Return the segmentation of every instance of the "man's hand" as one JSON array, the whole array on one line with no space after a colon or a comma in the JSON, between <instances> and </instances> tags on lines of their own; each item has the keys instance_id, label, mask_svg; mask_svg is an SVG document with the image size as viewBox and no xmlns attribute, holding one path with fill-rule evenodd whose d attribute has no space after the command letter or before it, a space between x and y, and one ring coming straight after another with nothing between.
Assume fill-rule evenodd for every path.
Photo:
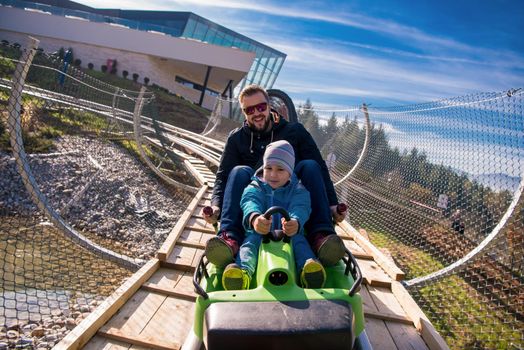
<instances>
[{"instance_id":1,"label":"man's hand","mask_svg":"<svg viewBox=\"0 0 524 350\"><path fill-rule=\"evenodd\" d=\"M202 213L201 213L203 217L206 222L213 225L217 223L220 216L220 212L221 212L220 208L216 206L207 206L202 209Z\"/></svg>"},{"instance_id":2,"label":"man's hand","mask_svg":"<svg viewBox=\"0 0 524 350\"><path fill-rule=\"evenodd\" d=\"M252 225L255 231L260 234L265 235L269 233L271 227L272 219L273 218L267 219L262 215L258 215L253 221Z\"/></svg>"},{"instance_id":3,"label":"man's hand","mask_svg":"<svg viewBox=\"0 0 524 350\"><path fill-rule=\"evenodd\" d=\"M338 223L344 220L346 216L347 212L347 210L342 211L338 210L337 209L338 206L336 205L332 205L334 206L330 206L331 212L335 223Z\"/></svg>"},{"instance_id":4,"label":"man's hand","mask_svg":"<svg viewBox=\"0 0 524 350\"><path fill-rule=\"evenodd\" d=\"M281 219L282 227L283 231L286 236L290 237L294 235L298 232L299 224L297 220L296 219L292 219L288 221L287 221L283 218Z\"/></svg>"}]
</instances>

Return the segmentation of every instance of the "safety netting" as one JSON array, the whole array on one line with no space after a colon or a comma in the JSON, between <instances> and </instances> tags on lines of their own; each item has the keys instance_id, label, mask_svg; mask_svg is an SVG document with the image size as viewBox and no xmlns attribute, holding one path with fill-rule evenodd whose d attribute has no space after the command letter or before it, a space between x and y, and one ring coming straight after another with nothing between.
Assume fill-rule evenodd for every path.
<instances>
[{"instance_id":1,"label":"safety netting","mask_svg":"<svg viewBox=\"0 0 524 350\"><path fill-rule=\"evenodd\" d=\"M37 49L38 41L32 40L26 48L3 41L0 50L0 324L0 348L51 348L140 267L156 253L193 197L197 185L180 156L166 149L157 134L153 120L159 120L158 97L134 81L113 77L110 72L95 72L77 67L67 52L45 53Z\"/></svg>"},{"instance_id":2,"label":"safety netting","mask_svg":"<svg viewBox=\"0 0 524 350\"><path fill-rule=\"evenodd\" d=\"M344 108L316 108L310 100L296 106L298 118L317 142L333 180L340 201L349 205L348 222L367 238L406 274L404 284L415 300L450 346L455 349L520 349L524 347L524 204L522 198L524 171L524 120L523 105L524 91L519 87L500 92L475 94L427 103L385 108L363 105ZM236 100L225 99L217 103L223 112L215 111L208 127L218 136L228 134L218 132L225 121L240 120L238 115L231 116L230 110L239 109ZM281 101L272 105L277 109L281 107Z\"/></svg>"}]
</instances>

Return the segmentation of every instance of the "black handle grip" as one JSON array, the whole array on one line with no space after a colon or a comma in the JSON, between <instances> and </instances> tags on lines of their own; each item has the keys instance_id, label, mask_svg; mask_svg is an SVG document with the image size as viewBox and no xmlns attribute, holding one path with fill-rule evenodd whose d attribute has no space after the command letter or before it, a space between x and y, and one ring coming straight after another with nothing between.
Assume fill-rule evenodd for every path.
<instances>
[{"instance_id":1,"label":"black handle grip","mask_svg":"<svg viewBox=\"0 0 524 350\"><path fill-rule=\"evenodd\" d=\"M269 219L272 215L276 213L280 213L285 219L287 221L291 220L289 214L285 208L277 206L273 206L269 208L263 215L266 219Z\"/></svg>"},{"instance_id":2,"label":"black handle grip","mask_svg":"<svg viewBox=\"0 0 524 350\"><path fill-rule=\"evenodd\" d=\"M290 221L290 217L289 214L285 208L277 206L272 206L262 215L267 219L268 219L274 214L278 213L282 215L286 221ZM271 237L274 241L277 241L281 240L283 236L284 236L284 241L285 243L289 243L289 241L283 234L281 230L277 230L279 231L273 231L264 236L263 241L263 243L268 243Z\"/></svg>"}]
</instances>

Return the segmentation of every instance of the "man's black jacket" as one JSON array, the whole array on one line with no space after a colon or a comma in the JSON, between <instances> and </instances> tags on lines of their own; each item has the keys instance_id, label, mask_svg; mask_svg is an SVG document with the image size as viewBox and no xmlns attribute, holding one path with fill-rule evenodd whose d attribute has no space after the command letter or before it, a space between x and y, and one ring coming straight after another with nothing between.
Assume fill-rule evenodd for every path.
<instances>
[{"instance_id":1,"label":"man's black jacket","mask_svg":"<svg viewBox=\"0 0 524 350\"><path fill-rule=\"evenodd\" d=\"M272 127L270 131L260 133L252 131L245 121L242 127L235 129L229 134L224 151L221 157L211 201L212 204L221 208L226 184L229 174L234 167L240 165L247 165L255 170L262 166L263 155L266 147L270 142L281 140L286 140L293 146L295 153L295 165L300 161L308 159L315 160L320 165L328 199L330 205L336 205L338 202L335 190L326 165L315 142L309 132L299 123L289 123L272 111Z\"/></svg>"}]
</instances>

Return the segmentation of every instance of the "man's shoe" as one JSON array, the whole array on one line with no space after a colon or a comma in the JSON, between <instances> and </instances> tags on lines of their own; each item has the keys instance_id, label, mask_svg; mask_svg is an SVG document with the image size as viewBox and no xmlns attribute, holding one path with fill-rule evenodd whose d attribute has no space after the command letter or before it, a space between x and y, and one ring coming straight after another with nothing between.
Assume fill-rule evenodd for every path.
<instances>
[{"instance_id":1,"label":"man's shoe","mask_svg":"<svg viewBox=\"0 0 524 350\"><path fill-rule=\"evenodd\" d=\"M220 268L222 268L228 264L234 261L234 257L238 251L238 243L232 238L228 237L226 232L221 232L218 236L211 238L207 243L205 249L205 253L209 261L213 264Z\"/></svg>"},{"instance_id":2,"label":"man's shoe","mask_svg":"<svg viewBox=\"0 0 524 350\"><path fill-rule=\"evenodd\" d=\"M222 284L225 290L244 290L249 288L250 282L250 277L246 271L241 269L237 264L233 263L227 266L224 271L222 277Z\"/></svg>"},{"instance_id":3,"label":"man's shoe","mask_svg":"<svg viewBox=\"0 0 524 350\"><path fill-rule=\"evenodd\" d=\"M323 266L329 267L334 265L338 263L343 257L345 253L345 247L343 243L342 239L335 234L329 234L317 233L313 241L312 247Z\"/></svg>"},{"instance_id":4,"label":"man's shoe","mask_svg":"<svg viewBox=\"0 0 524 350\"><path fill-rule=\"evenodd\" d=\"M314 259L308 259L305 264L302 270L301 275L301 282L304 288L323 288L326 278L326 273L321 263Z\"/></svg>"}]
</instances>

